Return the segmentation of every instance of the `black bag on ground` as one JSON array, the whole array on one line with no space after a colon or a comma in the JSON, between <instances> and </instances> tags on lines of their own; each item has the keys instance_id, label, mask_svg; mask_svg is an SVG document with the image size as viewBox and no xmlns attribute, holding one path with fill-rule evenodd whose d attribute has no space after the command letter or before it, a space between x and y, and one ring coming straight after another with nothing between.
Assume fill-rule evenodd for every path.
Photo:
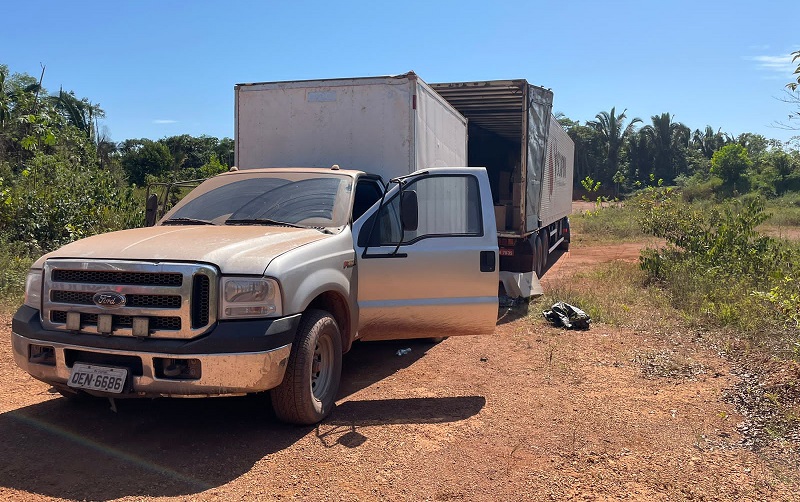
<instances>
[{"instance_id":1,"label":"black bag on ground","mask_svg":"<svg viewBox=\"0 0 800 502\"><path fill-rule=\"evenodd\" d=\"M588 329L591 319L584 311L572 305L562 302L557 302L551 308L551 310L543 311L543 316L556 326L562 326L568 329L579 329L583 330Z\"/></svg>"}]
</instances>

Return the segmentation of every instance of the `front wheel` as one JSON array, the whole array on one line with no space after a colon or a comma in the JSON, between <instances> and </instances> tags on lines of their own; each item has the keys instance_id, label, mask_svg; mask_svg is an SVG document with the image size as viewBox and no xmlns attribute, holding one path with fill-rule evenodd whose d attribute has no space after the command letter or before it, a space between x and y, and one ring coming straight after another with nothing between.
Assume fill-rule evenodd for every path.
<instances>
[{"instance_id":1,"label":"front wheel","mask_svg":"<svg viewBox=\"0 0 800 502\"><path fill-rule=\"evenodd\" d=\"M334 407L341 377L342 359L342 346L340 332L335 320L329 313L319 310L309 310L302 317L291 351L285 376L281 384L271 391L272 405L277 417L284 422L305 425L317 423L326 417Z\"/></svg>"}]
</instances>

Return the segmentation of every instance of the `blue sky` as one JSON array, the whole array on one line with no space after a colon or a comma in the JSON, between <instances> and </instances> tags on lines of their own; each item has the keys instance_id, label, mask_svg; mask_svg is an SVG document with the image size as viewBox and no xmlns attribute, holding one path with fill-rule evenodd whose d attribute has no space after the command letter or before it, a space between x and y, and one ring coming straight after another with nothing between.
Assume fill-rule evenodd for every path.
<instances>
[{"instance_id":1,"label":"blue sky","mask_svg":"<svg viewBox=\"0 0 800 502\"><path fill-rule=\"evenodd\" d=\"M108 115L102 124L114 141L144 137L155 139L183 133L233 137L233 90L235 83L398 74L413 70L429 83L521 78L554 90L554 110L582 123L614 107L649 123L652 115L668 112L694 130L709 125L730 133L755 132L784 141L800 133L771 127L797 108L778 100L792 73L789 52L800 49L800 37L796 28L800 9L795 1L727 2L695 1L530 1L328 2L83 1L26 3L3 0L0 61L13 71L38 75L46 64L44 86L52 92L62 87L101 105Z\"/></svg>"}]
</instances>

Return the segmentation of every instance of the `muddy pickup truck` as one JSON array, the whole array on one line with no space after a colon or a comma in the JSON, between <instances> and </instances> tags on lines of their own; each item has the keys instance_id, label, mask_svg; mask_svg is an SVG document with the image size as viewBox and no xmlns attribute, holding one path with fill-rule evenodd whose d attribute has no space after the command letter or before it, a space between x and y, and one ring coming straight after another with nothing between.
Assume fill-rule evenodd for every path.
<instances>
[{"instance_id":1,"label":"muddy pickup truck","mask_svg":"<svg viewBox=\"0 0 800 502\"><path fill-rule=\"evenodd\" d=\"M493 333L497 314L498 245L490 184L484 168L430 168L385 183L376 175L334 168L277 168L234 171L206 180L183 199L154 226L98 235L74 242L38 259L27 276L25 303L15 314L11 328L15 362L33 377L50 384L67 398L179 397L234 395L269 391L277 417L289 423L310 424L322 420L335 406L343 357L355 340L384 340Z\"/></svg>"}]
</instances>

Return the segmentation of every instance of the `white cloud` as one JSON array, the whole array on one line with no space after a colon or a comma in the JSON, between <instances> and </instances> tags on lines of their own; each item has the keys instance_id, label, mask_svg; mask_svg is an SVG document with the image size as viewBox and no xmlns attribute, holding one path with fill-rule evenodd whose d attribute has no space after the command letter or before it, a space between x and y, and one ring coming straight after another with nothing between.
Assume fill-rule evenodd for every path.
<instances>
[{"instance_id":1,"label":"white cloud","mask_svg":"<svg viewBox=\"0 0 800 502\"><path fill-rule=\"evenodd\" d=\"M756 63L759 69L771 72L775 72L784 75L791 75L796 67L796 63L792 64L792 56L788 54L778 56L764 55L745 57L746 60L757 62Z\"/></svg>"},{"instance_id":2,"label":"white cloud","mask_svg":"<svg viewBox=\"0 0 800 502\"><path fill-rule=\"evenodd\" d=\"M167 119L156 119L152 121L155 124L173 124L178 122L177 120Z\"/></svg>"}]
</instances>

